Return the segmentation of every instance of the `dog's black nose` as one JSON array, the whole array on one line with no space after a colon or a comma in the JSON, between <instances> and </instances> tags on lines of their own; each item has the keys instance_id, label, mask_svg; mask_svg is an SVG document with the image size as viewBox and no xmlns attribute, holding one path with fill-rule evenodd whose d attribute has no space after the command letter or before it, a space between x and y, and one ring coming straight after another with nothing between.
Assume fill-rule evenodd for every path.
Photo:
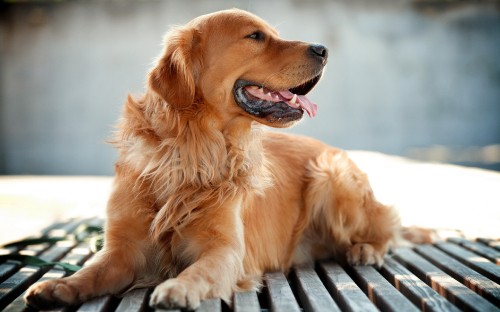
<instances>
[{"instance_id":1,"label":"dog's black nose","mask_svg":"<svg viewBox=\"0 0 500 312\"><path fill-rule=\"evenodd\" d=\"M320 58L326 60L328 56L328 50L325 46L318 44L313 44L309 46L309 51L312 56Z\"/></svg>"}]
</instances>

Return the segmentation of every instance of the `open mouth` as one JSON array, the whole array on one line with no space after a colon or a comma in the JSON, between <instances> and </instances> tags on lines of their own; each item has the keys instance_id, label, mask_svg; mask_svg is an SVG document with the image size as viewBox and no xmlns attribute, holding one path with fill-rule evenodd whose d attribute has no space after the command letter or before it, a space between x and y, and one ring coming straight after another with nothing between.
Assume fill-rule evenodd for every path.
<instances>
[{"instance_id":1,"label":"open mouth","mask_svg":"<svg viewBox=\"0 0 500 312\"><path fill-rule=\"evenodd\" d=\"M317 112L317 105L309 100L306 95L316 85L321 76L321 74L304 83L298 86L283 90L272 90L260 84L241 79L236 81L233 91L236 103L248 113L260 118L265 118L272 122L281 121L285 122L301 119L305 110L311 118L315 116Z\"/></svg>"}]
</instances>

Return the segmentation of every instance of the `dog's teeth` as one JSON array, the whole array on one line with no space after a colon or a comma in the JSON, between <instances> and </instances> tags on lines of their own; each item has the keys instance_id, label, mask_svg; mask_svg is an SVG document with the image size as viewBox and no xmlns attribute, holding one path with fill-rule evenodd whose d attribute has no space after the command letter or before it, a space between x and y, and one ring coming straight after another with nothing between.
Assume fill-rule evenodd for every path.
<instances>
[{"instance_id":1,"label":"dog's teeth","mask_svg":"<svg viewBox=\"0 0 500 312\"><path fill-rule=\"evenodd\" d=\"M296 105L297 96L295 93L290 101L291 104Z\"/></svg>"}]
</instances>

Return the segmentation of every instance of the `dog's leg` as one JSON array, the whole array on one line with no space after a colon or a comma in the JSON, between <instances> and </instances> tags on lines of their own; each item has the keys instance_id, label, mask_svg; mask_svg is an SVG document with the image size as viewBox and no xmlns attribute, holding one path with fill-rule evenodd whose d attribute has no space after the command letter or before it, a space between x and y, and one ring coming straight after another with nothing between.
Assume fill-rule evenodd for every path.
<instances>
[{"instance_id":1,"label":"dog's leg","mask_svg":"<svg viewBox=\"0 0 500 312\"><path fill-rule=\"evenodd\" d=\"M96 254L90 264L71 276L65 278L45 281L32 285L28 290L24 298L29 305L39 309L50 309L80 303L94 297L106 294L116 294L122 291L134 281L135 274L146 266L146 259L141 248L145 247L139 243L148 233L149 226L145 217L143 221L140 215L127 210L136 209L139 203L137 199L133 198L132 194L118 185L108 204L108 218L106 228L105 244L102 250Z\"/></svg>"},{"instance_id":2,"label":"dog's leg","mask_svg":"<svg viewBox=\"0 0 500 312\"><path fill-rule=\"evenodd\" d=\"M192 259L192 264L183 271L175 278L170 279L157 286L151 296L150 305L154 307L167 308L179 307L193 309L199 306L201 300L208 298L219 297L229 302L232 293L243 273L242 263L244 254L243 226L240 215L240 199L214 209L207 209L202 220L194 220L182 230L182 249L176 251L183 258Z\"/></svg>"},{"instance_id":3,"label":"dog's leg","mask_svg":"<svg viewBox=\"0 0 500 312\"><path fill-rule=\"evenodd\" d=\"M323 153L311 163L308 169L308 188L306 194L306 201L313 215L313 221L325 240L329 240L338 246L341 252L346 253L346 260L353 265L366 265L375 264L380 266L383 262L383 258L390 244L398 236L399 226L399 217L395 210L378 202L375 198L367 178L349 158L346 153L331 150Z\"/></svg>"}]
</instances>

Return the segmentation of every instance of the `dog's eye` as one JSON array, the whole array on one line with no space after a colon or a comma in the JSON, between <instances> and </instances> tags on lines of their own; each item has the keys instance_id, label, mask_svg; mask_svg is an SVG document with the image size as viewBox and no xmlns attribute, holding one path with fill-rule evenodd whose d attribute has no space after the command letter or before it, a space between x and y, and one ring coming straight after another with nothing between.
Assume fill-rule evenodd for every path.
<instances>
[{"instance_id":1,"label":"dog's eye","mask_svg":"<svg viewBox=\"0 0 500 312\"><path fill-rule=\"evenodd\" d=\"M246 38L252 39L257 41L261 41L265 40L265 34L261 31L256 31L246 36Z\"/></svg>"}]
</instances>

